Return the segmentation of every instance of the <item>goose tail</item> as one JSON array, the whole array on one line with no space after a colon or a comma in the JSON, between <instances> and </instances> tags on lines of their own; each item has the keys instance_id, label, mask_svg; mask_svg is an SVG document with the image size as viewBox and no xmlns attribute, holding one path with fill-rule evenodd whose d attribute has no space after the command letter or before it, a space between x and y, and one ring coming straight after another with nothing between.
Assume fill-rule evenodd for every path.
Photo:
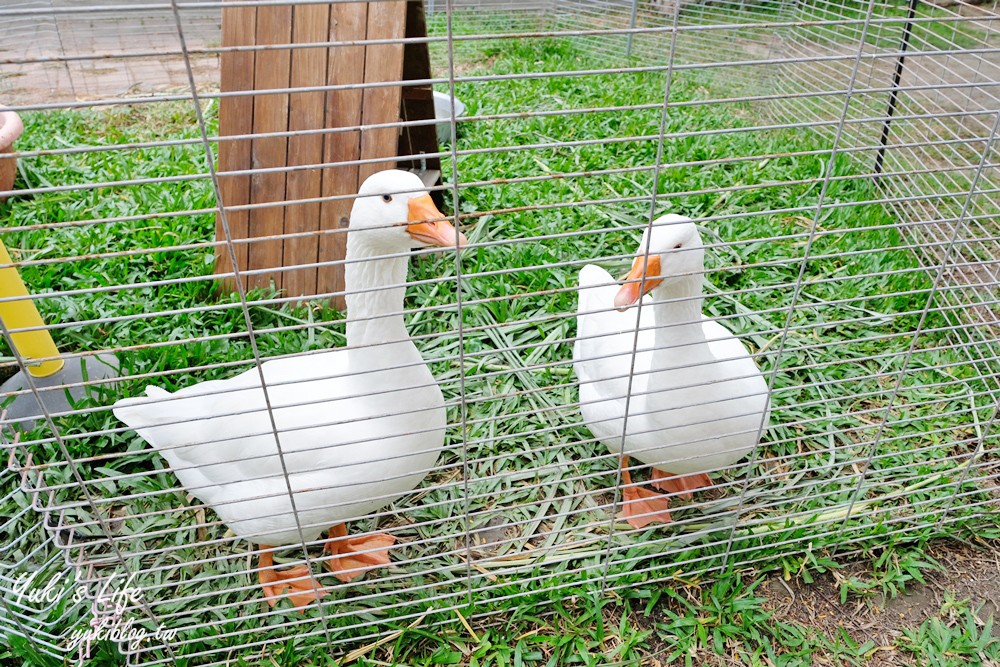
<instances>
[{"instance_id":1,"label":"goose tail","mask_svg":"<svg viewBox=\"0 0 1000 667\"><path fill-rule=\"evenodd\" d=\"M112 405L112 411L116 418L137 432L145 441L158 450L162 450L161 446L157 443L156 426L178 421L178 416L172 406L173 401L163 400L170 397L171 393L159 387L147 386L145 390L145 396L121 399Z\"/></svg>"}]
</instances>

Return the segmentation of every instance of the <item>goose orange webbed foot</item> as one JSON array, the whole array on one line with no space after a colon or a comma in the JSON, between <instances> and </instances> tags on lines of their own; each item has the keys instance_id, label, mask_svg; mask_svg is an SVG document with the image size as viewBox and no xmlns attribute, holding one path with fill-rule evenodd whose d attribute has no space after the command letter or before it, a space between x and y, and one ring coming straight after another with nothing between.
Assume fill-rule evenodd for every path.
<instances>
[{"instance_id":1,"label":"goose orange webbed foot","mask_svg":"<svg viewBox=\"0 0 1000 667\"><path fill-rule=\"evenodd\" d=\"M273 608L281 598L288 597L299 611L303 613L306 607L312 602L320 599L325 595L325 591L312 577L310 569L305 565L299 565L283 570L274 569L272 546L261 545L262 552L259 557L258 570L258 578L268 604ZM291 592L285 593L290 588Z\"/></svg>"},{"instance_id":2,"label":"goose orange webbed foot","mask_svg":"<svg viewBox=\"0 0 1000 667\"><path fill-rule=\"evenodd\" d=\"M669 510L669 503L667 498L661 494L641 487L626 487L623 491L623 511L626 521L635 528L643 528L652 523L668 523L672 520Z\"/></svg>"},{"instance_id":3,"label":"goose orange webbed foot","mask_svg":"<svg viewBox=\"0 0 1000 667\"><path fill-rule=\"evenodd\" d=\"M712 480L705 474L701 473L679 476L664 472L654 467L651 473L652 480L650 485L666 493L675 494L682 499L689 500L693 499L693 491L712 486Z\"/></svg>"},{"instance_id":4,"label":"goose orange webbed foot","mask_svg":"<svg viewBox=\"0 0 1000 667\"><path fill-rule=\"evenodd\" d=\"M390 564L388 548L396 542L394 537L385 533L368 534L355 537L347 537L347 530L345 524L339 524L330 528L329 537L323 550L333 556L325 561L325 565L340 581L347 583L363 575L369 570Z\"/></svg>"},{"instance_id":5,"label":"goose orange webbed foot","mask_svg":"<svg viewBox=\"0 0 1000 667\"><path fill-rule=\"evenodd\" d=\"M668 523L672 520L669 510L669 499L661 494L633 484L629 468L629 457L622 457L622 495L623 513L626 520L632 527L640 529L657 522Z\"/></svg>"}]
</instances>

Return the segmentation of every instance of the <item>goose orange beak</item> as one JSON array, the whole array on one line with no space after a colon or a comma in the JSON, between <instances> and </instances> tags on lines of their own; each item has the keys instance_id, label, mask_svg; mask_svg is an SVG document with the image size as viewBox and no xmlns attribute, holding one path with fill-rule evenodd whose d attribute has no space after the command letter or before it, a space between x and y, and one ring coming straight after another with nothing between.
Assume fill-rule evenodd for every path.
<instances>
[{"instance_id":1,"label":"goose orange beak","mask_svg":"<svg viewBox=\"0 0 1000 667\"><path fill-rule=\"evenodd\" d=\"M410 199L408 203L408 223L406 230L414 240L431 246L448 247L455 247L456 241L459 248L464 247L468 242L464 234L458 232L439 210L429 195L425 194L421 196Z\"/></svg>"},{"instance_id":2,"label":"goose orange beak","mask_svg":"<svg viewBox=\"0 0 1000 667\"><path fill-rule=\"evenodd\" d=\"M616 295L614 301L615 308L622 311L639 301L641 297L663 282L661 276L660 258L656 255L647 259L645 255L635 258L630 273L623 279L624 283Z\"/></svg>"}]
</instances>

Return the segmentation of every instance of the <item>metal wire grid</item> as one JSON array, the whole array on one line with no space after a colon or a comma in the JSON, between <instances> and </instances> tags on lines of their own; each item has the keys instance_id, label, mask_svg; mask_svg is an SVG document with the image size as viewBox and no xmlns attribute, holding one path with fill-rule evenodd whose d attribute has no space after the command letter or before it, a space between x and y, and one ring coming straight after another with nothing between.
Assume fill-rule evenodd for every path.
<instances>
[{"instance_id":1,"label":"metal wire grid","mask_svg":"<svg viewBox=\"0 0 1000 667\"><path fill-rule=\"evenodd\" d=\"M23 102L56 99L91 100L173 90L187 85L184 63L177 38L177 29L168 3L139 3L123 0L95 3L76 0L34 0L26 2L5 3L4 16L0 21L0 57L11 60L10 71L0 78L0 92L8 101ZM189 38L205 47L218 44L221 16L220 7L194 0L186 3L186 22ZM217 64L217 53L194 53L195 72L205 77L204 85L218 87L213 72ZM148 51L147 57L136 57L139 51Z\"/></svg>"},{"instance_id":2,"label":"metal wire grid","mask_svg":"<svg viewBox=\"0 0 1000 667\"><path fill-rule=\"evenodd\" d=\"M749 84L757 95L770 88L767 76L752 66L740 68L739 61L764 62L778 58L781 51L781 28L788 26L792 2L743 2L720 5L667 0L660 2L631 2L627 0L558 0L557 23L563 30L605 28L602 34L589 34L578 39L586 49L597 51L611 58L636 57L647 63L664 63L670 58L679 63L691 63L703 66L718 63L717 76L724 77L731 92L746 92L741 84Z\"/></svg>"},{"instance_id":3,"label":"metal wire grid","mask_svg":"<svg viewBox=\"0 0 1000 667\"><path fill-rule=\"evenodd\" d=\"M931 8L915 1L906 7L875 5L874 15L894 15L897 20L870 28L866 51L871 57L861 71L865 85L875 93L862 96L850 110L853 123L848 143L855 147L876 147L873 155L861 151L852 153L877 173L887 174L878 180L901 220L915 222L902 227L926 266L933 267L945 261L952 265L943 279L964 289L943 291L938 298L951 306L957 306L956 295L982 306L953 309L956 320L979 325L956 328L957 338L995 350L996 296L998 237L996 198L988 193L996 192L995 121L999 104L1000 58L998 54L997 13L989 7L981 9L960 4L952 8ZM843 61L834 60L805 71L802 63L791 63L790 92L802 94L803 103L790 102L788 115L825 121L827 129L838 112L833 98L826 105L808 93L840 88L847 71ZM789 39L790 54L817 56L816 42L802 39ZM836 17L829 14L830 9L801 6L803 18L845 18L845 6ZM843 48L834 38L843 26L826 28L830 53ZM979 170L980 156L985 155L987 169ZM959 215L965 205L969 208L965 217Z\"/></svg>"},{"instance_id":4,"label":"metal wire grid","mask_svg":"<svg viewBox=\"0 0 1000 667\"><path fill-rule=\"evenodd\" d=\"M81 604L71 604L70 577L66 576L67 568L60 552L54 548L54 536L44 530L41 517L30 505L29 500L14 479L15 470L5 468L0 474L0 480L6 493L2 500L3 508L17 508L0 526L0 616L0 632L12 644L18 638L25 643L29 642L43 652L53 655L62 654L66 634L79 622ZM46 591L42 585L32 586L33 582L47 583L51 581L55 583Z\"/></svg>"},{"instance_id":5,"label":"metal wire grid","mask_svg":"<svg viewBox=\"0 0 1000 667\"><path fill-rule=\"evenodd\" d=\"M8 102L23 104L48 101L70 93L70 100L96 100L176 92L182 97L187 91L187 72L171 5L167 2L135 2L131 0L112 0L96 3L85 0L30 0L5 4L0 22L0 56L18 71L0 77L0 91ZM187 60L191 62L199 91L216 91L222 7L221 0L188 0L180 4L188 43ZM487 1L488 16L504 16L492 26L495 31L533 28L545 23L538 10L549 9L550 0L531 2L516 0L511 2ZM462 12L477 11L484 6L481 0L461 0L453 4ZM425 7L432 20L442 20L444 3L428 2Z\"/></svg>"},{"instance_id":6,"label":"metal wire grid","mask_svg":"<svg viewBox=\"0 0 1000 667\"><path fill-rule=\"evenodd\" d=\"M984 9L981 15L965 15L946 9L934 8L932 15L924 5L916 4L911 17L899 6L873 5L872 24L865 24L856 7L853 17L841 18L836 26L809 26L809 33L794 33L786 44L793 61L786 66L788 92L808 101L794 107L796 113L833 127L840 111L835 91L845 90L854 56L837 37L838 33L851 34L862 25L870 25L865 35L866 43L850 111L850 132L845 134L852 145L878 145L888 116L893 129L886 138L909 149L904 140L907 128L928 126L928 132L917 134L928 151L954 151L954 147L946 140L958 138L950 124L968 125L982 135L991 125L990 111L996 106L996 56L995 15ZM941 156L943 164L960 157L952 152ZM802 19L817 19L804 6ZM960 164L964 165L970 161L966 155ZM893 111L890 117L886 111L891 104Z\"/></svg>"},{"instance_id":7,"label":"metal wire grid","mask_svg":"<svg viewBox=\"0 0 1000 667\"><path fill-rule=\"evenodd\" d=\"M363 581L339 586L337 599L303 616L259 606L243 543L235 543L209 511L191 502L132 435L105 414L109 396L54 419L57 429L33 433L15 452L22 465L28 451L37 453L23 486L65 539L56 544L87 582L97 583L122 570L138 573L148 606L130 613L179 630L176 638L129 653L130 664L159 664L183 655L209 665L256 653L292 637L341 647L389 638L411 622L430 627L455 624L454 609L486 624L512 599L538 600L596 590L622 591L640 578L663 581L758 563L835 534L844 554L935 519L942 527L995 507L995 464L986 453L995 448L997 352L988 332L965 315L996 312L991 276L974 285L946 278L988 263L969 249L995 247L996 233L986 228L996 166L985 134L963 141L980 149L942 172L966 171L972 179L957 190L953 180L905 181L912 168L895 156L935 146L943 137L928 120L922 135L906 128L910 108L893 118L894 145L886 153L884 189L869 201L893 207L907 236L896 245L920 255L935 279L934 290L822 299L798 281L710 291L713 314L752 343L758 363L774 378L774 425L749 477L745 460L716 476L716 488L695 498L668 531L638 532L611 523L609 513L616 503L615 462L580 424L564 346L573 341L572 311L537 309L500 321L488 307L501 301L572 294L575 269L587 262L624 266L632 255L605 250L601 257L556 257L556 261L480 271L469 259L437 276L418 279L415 286L439 295L434 304L406 309L415 340L434 368L450 405L449 451L415 495L377 515L374 525L401 538L392 569ZM891 83L865 78L862 32L879 25L874 12L844 37L854 78L833 84L818 78L794 100L840 103L843 113L732 127L668 131L665 142L792 126L834 130L837 153L869 161L878 149L878 134L852 131L885 119L855 124L855 99L886 99ZM796 242L801 252L760 262L762 268L848 262L848 274L812 278L809 285L848 286L851 281L900 271L861 272L852 262L886 250L850 246L857 229L825 230L816 222L832 212L855 209L867 202L823 200L818 204L704 216L707 226L779 215L813 218L808 228L770 237L713 239L711 251L724 259L749 243ZM619 207L640 212L649 206L648 194L596 196L575 189L575 197L542 201L526 210L478 210L461 216L476 253L577 239L635 238L645 226L641 214L602 225L511 239L490 231L492 220ZM441 156L451 160L453 195L463 198L501 185L462 175L463 159L488 152L510 155L662 140L654 126L645 136L510 143L501 149L455 144ZM240 303L182 304L163 311L53 324L57 332L172 317L237 312L249 322L296 299L248 294ZM507 80L546 77L558 80L648 69L688 73L711 65L724 72L744 65L703 54L665 64L659 59L570 71L509 74ZM252 329L259 342L293 335L315 350L339 339L340 316L326 314L318 321L275 318ZM226 376L285 351L272 345L270 353L151 372L141 367L124 378L158 384L179 377ZM870 336L887 344L914 339L907 351L838 358L849 343L808 341L822 327L871 326ZM24 269L192 251L211 252L213 241L200 241L21 261ZM56 154L86 157L171 146L198 152L219 144L204 125L208 137L21 152L26 161ZM54 234L80 228L212 214L208 207L76 219L42 225ZM232 330L174 340L111 343L106 349L120 355L244 339L249 329L235 325ZM478 110L460 126L502 126L517 116L567 118L594 109L570 106L498 113ZM180 287L177 279L63 289L38 299L91 299L121 290ZM584 186L683 165L641 163L562 175ZM456 73L454 47L462 43L437 36L432 48L448 47L442 86L498 84L504 76ZM567 270L571 280L520 295L493 294L497 282ZM788 182L665 192L657 198L664 207L698 196L794 185ZM140 188L149 178L32 188L27 194L63 192L72 197L97 188ZM568 28L560 16L559 35L579 40L602 36L622 42L629 30L602 24ZM795 290L799 301L748 312L739 302L758 294ZM691 165L730 165L785 157L761 153L691 158ZM524 175L496 174L510 191L554 178L542 170ZM871 297L914 298L904 311L888 316L867 305ZM818 372L868 362L882 367L826 382ZM961 363L937 361L935 354L959 349L976 368L978 377L964 377ZM681 32L657 29L649 33L669 55L680 48ZM819 178L823 190L871 175L830 171ZM927 218L925 205L948 199L962 203L939 220ZM773 59L775 65L823 65L826 60L794 53ZM930 406L956 424L944 427L906 411ZM906 314L922 318L916 328L901 331L878 327ZM725 97L671 102L672 114L702 104L727 105ZM786 25L783 44L806 44L803 25ZM690 34L710 42L735 22L715 31L710 20ZM79 106L73 100L23 104L23 111ZM97 454L52 455L52 443L62 452L82 452L95 438L107 443ZM206 181L207 170L173 177L180 188ZM721 284L732 269L723 261L707 270L710 281ZM921 335L951 333L953 342L921 345ZM837 314L832 321L793 320L800 312ZM934 462L893 462L899 448ZM820 20L830 23L843 8L819 4ZM935 489L951 490L948 502L917 494ZM785 91L737 99L768 104ZM850 404L835 393L846 385L857 389ZM216 98L209 86L198 87L201 103ZM877 537L862 528L866 520L883 526ZM941 228L929 242L912 234ZM924 325L929 313L955 317ZM536 30L503 38L540 39ZM643 112L626 104L604 113ZM703 555L725 545L723 559ZM915 444L912 428L929 431ZM165 104L153 96L137 104ZM528 443L524 451L505 442Z\"/></svg>"}]
</instances>

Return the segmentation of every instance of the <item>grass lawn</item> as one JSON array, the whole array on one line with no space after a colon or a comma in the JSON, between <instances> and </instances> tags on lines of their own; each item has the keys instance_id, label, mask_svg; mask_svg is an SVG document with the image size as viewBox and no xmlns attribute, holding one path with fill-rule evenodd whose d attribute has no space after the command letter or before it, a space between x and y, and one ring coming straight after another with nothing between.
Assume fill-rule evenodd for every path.
<instances>
[{"instance_id":1,"label":"grass lawn","mask_svg":"<svg viewBox=\"0 0 1000 667\"><path fill-rule=\"evenodd\" d=\"M237 295L218 295L213 279L214 201L203 148L195 141L163 147L114 148L117 144L198 138L192 107L179 103L26 114L22 152L91 145L113 149L25 158L19 187L48 190L2 204L6 242L33 291L50 295L39 303L62 351L115 350L126 380L59 421L60 443L43 426L22 438L22 456L30 451L64 523L95 533L95 517L62 457L72 455L103 518L113 518L119 546L158 621L178 631L171 657L153 642L141 659L162 658L172 664L338 664L334 656L400 632L356 659L358 664L583 665L699 662L709 655L729 656L734 664L810 664L815 653L862 665L874 647L792 622L775 622L757 592L767 571L807 580L851 557L872 561L872 575L844 586L843 600L895 594L936 567L923 545L940 535L1000 539L1000 523L982 510L994 499L980 430L994 409L989 387L978 378L952 329L957 314L945 311L871 183L812 130L761 129L757 107L711 101L724 96L709 74L683 70L670 79L670 108L663 118L665 71L577 75L572 72L610 66L570 39L535 39L463 43L456 54L464 76L563 73L547 77L456 84L470 116L510 114L507 118L464 122L445 179L459 182L463 226L473 246L461 258L463 312L457 312L454 256L427 253L412 261L408 326L446 393L452 425L439 468L414 495L386 509L376 522L400 538L393 568L333 590L324 608L299 613L263 605L247 560L248 544L226 537L226 527L186 496L160 459L103 407L154 382L171 390L243 370L252 356ZM658 210L701 218L709 256L706 310L740 335L773 380L772 424L756 456L714 476L720 487L677 509L674 524L637 531L611 518L616 462L580 422L571 358L577 270L590 261L624 273L648 216L655 186ZM265 289L250 293L250 314L265 358L344 344L341 314L328 308L290 304ZM941 665L979 655L1000 660L1000 650L971 608L958 606L914 629L893 650L940 657ZM43 662L22 642L14 642L0 658ZM89 560L113 555L97 541L80 548ZM209 101L203 110L215 128L216 106ZM112 665L115 651L105 645L102 662Z\"/></svg>"}]
</instances>

